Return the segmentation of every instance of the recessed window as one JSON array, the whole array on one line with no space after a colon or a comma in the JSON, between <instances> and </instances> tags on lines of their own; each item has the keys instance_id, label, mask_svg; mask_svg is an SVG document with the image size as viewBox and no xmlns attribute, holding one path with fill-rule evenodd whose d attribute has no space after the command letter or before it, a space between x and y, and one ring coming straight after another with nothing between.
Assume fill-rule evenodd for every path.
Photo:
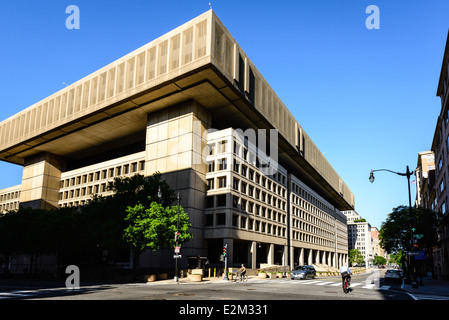
<instances>
[{"instance_id":1,"label":"recessed window","mask_svg":"<svg viewBox=\"0 0 449 320\"><path fill-rule=\"evenodd\" d=\"M221 194L223 195L217 195L217 207L226 206L226 194Z\"/></svg>"},{"instance_id":2,"label":"recessed window","mask_svg":"<svg viewBox=\"0 0 449 320\"><path fill-rule=\"evenodd\" d=\"M217 225L225 225L226 223L226 213L217 213L216 216L217 221Z\"/></svg>"},{"instance_id":3,"label":"recessed window","mask_svg":"<svg viewBox=\"0 0 449 320\"><path fill-rule=\"evenodd\" d=\"M206 226L213 226L213 214L209 214L207 215L206 216Z\"/></svg>"},{"instance_id":4,"label":"recessed window","mask_svg":"<svg viewBox=\"0 0 449 320\"><path fill-rule=\"evenodd\" d=\"M226 186L226 176L222 176L224 177L219 177L217 178L218 182L218 188L225 188Z\"/></svg>"},{"instance_id":5,"label":"recessed window","mask_svg":"<svg viewBox=\"0 0 449 320\"><path fill-rule=\"evenodd\" d=\"M214 206L214 196L207 196L206 199L206 208L213 208Z\"/></svg>"},{"instance_id":6,"label":"recessed window","mask_svg":"<svg viewBox=\"0 0 449 320\"><path fill-rule=\"evenodd\" d=\"M207 190L215 189L214 188L214 180L212 177L211 179L207 179Z\"/></svg>"},{"instance_id":7,"label":"recessed window","mask_svg":"<svg viewBox=\"0 0 449 320\"><path fill-rule=\"evenodd\" d=\"M227 168L227 159L225 158L221 158L223 159L218 159L218 170L226 170Z\"/></svg>"}]
</instances>

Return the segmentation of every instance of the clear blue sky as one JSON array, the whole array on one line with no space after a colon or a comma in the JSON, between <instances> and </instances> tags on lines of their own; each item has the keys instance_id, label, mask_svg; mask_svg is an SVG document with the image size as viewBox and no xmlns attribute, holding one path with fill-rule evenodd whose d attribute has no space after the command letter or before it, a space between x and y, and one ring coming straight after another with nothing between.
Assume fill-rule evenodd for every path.
<instances>
[{"instance_id":1,"label":"clear blue sky","mask_svg":"<svg viewBox=\"0 0 449 320\"><path fill-rule=\"evenodd\" d=\"M414 171L419 151L429 150L441 104L436 93L449 22L449 0L431 0L388 1L382 0L246 1L211 1L215 12L355 195L356 210L374 226L379 227L393 207L409 204L406 178L385 172L377 172L375 184L370 184L368 180L370 170L383 168L404 172L407 165ZM50 1L10 1L2 4L0 12L0 38L2 42L0 53L1 86L0 121L63 88L63 82L70 84L93 72L208 10L210 1L153 1L54 0ZM0 166L0 189L19 184L23 168L2 162ZM68 15L64 10L72 3L80 8L80 30L68 30L64 24ZM370 5L377 5L380 10L380 30L368 30L364 22L369 15L364 10ZM415 189L412 185L412 202L415 197Z\"/></svg>"}]
</instances>

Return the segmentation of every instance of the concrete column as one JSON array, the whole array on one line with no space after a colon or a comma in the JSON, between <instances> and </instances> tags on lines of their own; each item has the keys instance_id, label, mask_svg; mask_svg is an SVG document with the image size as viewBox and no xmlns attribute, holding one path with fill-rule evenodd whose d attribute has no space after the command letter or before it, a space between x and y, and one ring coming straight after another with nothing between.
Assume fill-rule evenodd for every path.
<instances>
[{"instance_id":1,"label":"concrete column","mask_svg":"<svg viewBox=\"0 0 449 320\"><path fill-rule=\"evenodd\" d=\"M251 265L247 267L249 267L255 269L257 265L257 242L253 241L252 240L250 247L250 253L251 257L250 257L249 261L251 261Z\"/></svg>"},{"instance_id":2,"label":"concrete column","mask_svg":"<svg viewBox=\"0 0 449 320\"><path fill-rule=\"evenodd\" d=\"M316 257L315 261L316 259L316 264L321 264L320 253L320 252L318 249L316 253Z\"/></svg>"},{"instance_id":3,"label":"concrete column","mask_svg":"<svg viewBox=\"0 0 449 320\"><path fill-rule=\"evenodd\" d=\"M289 260L289 265L290 269L293 269L294 267L294 258L295 248L293 246L289 246L288 249L290 251L289 258L290 262Z\"/></svg>"},{"instance_id":4,"label":"concrete column","mask_svg":"<svg viewBox=\"0 0 449 320\"><path fill-rule=\"evenodd\" d=\"M204 216L206 185L206 176L207 166L203 153L207 148L207 129L211 127L211 113L193 99L147 115L145 167L145 176L151 176L157 171L161 173L163 178L174 191L180 195L181 199L180 203L189 215L191 226L190 231L193 235L192 239L182 245L182 265L187 265L187 256L207 256L207 250L204 238ZM228 249L230 257L232 254L232 247ZM145 254L152 255L151 251Z\"/></svg>"},{"instance_id":5,"label":"concrete column","mask_svg":"<svg viewBox=\"0 0 449 320\"><path fill-rule=\"evenodd\" d=\"M42 153L26 159L24 164L20 198L20 207L29 207L37 209L53 209L58 208L59 193L61 173L65 165L65 160L58 156L48 153Z\"/></svg>"},{"instance_id":6,"label":"concrete column","mask_svg":"<svg viewBox=\"0 0 449 320\"><path fill-rule=\"evenodd\" d=\"M268 260L267 263L272 265L273 263L274 265L274 244L269 244L267 259Z\"/></svg>"},{"instance_id":7,"label":"concrete column","mask_svg":"<svg viewBox=\"0 0 449 320\"><path fill-rule=\"evenodd\" d=\"M304 265L304 248L301 248L299 249L300 251L298 264L300 265Z\"/></svg>"},{"instance_id":8,"label":"concrete column","mask_svg":"<svg viewBox=\"0 0 449 320\"><path fill-rule=\"evenodd\" d=\"M312 258L313 250L311 249L309 249L309 253L307 259L307 264L310 264L308 265L312 264L313 259Z\"/></svg>"}]
</instances>

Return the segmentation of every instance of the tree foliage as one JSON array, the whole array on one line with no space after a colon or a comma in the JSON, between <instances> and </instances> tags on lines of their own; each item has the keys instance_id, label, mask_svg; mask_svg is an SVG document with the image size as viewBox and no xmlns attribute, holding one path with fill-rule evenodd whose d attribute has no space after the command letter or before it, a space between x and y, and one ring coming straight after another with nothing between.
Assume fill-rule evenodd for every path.
<instances>
[{"instance_id":1,"label":"tree foliage","mask_svg":"<svg viewBox=\"0 0 449 320\"><path fill-rule=\"evenodd\" d=\"M410 213L410 208L407 206L399 206L392 211L388 216L386 221L382 223L381 229L379 234L380 240L380 245L388 252L392 253L409 251L411 247L410 241L412 237L412 234L422 234L423 238L419 240L419 247L423 250L429 249L437 242L437 236L435 229L438 219L438 214L430 210L419 207L417 208L411 208L411 216ZM415 228L414 232L412 231L411 218L415 219Z\"/></svg>"},{"instance_id":2,"label":"tree foliage","mask_svg":"<svg viewBox=\"0 0 449 320\"><path fill-rule=\"evenodd\" d=\"M385 265L387 261L384 257L380 256L375 256L373 260L373 265Z\"/></svg>"},{"instance_id":3,"label":"tree foliage","mask_svg":"<svg viewBox=\"0 0 449 320\"><path fill-rule=\"evenodd\" d=\"M149 208L145 208L141 203L133 207L128 207L127 212L128 214L125 220L130 222L128 226L125 230L124 237L127 242L131 244L139 253L148 247L153 251L166 248L173 248L175 244L175 232L177 231L178 213L178 206L169 206L165 207L157 202L152 202ZM190 224L188 214L179 206L179 243L189 240L192 236L189 231Z\"/></svg>"},{"instance_id":4,"label":"tree foliage","mask_svg":"<svg viewBox=\"0 0 449 320\"><path fill-rule=\"evenodd\" d=\"M30 258L29 272L32 273L33 265L39 255L52 254L56 256L61 275L64 267L70 264L102 264L103 251L107 250L109 260L118 261L126 251L129 258L129 247L131 243L140 252L147 247L153 250L169 247L173 241L177 223L173 224L177 216L177 206L171 207L176 198L174 192L158 172L152 176L148 177L137 175L130 177L116 178L108 186L109 190L113 191L113 195L103 196L94 195L91 200L83 207L75 208L61 208L53 210L34 209L21 207L18 211L12 211L0 216L0 264L6 266L4 271L8 272L7 267L14 257L25 255ZM180 225L181 239L186 240L191 238L189 231L190 224L188 214L180 206ZM162 195L158 197L159 189ZM130 242L131 237L136 238Z\"/></svg>"},{"instance_id":5,"label":"tree foliage","mask_svg":"<svg viewBox=\"0 0 449 320\"><path fill-rule=\"evenodd\" d=\"M360 265L364 263L365 263L363 256L359 250L357 249L353 249L349 250L349 259L350 263L354 264L358 264Z\"/></svg>"}]
</instances>

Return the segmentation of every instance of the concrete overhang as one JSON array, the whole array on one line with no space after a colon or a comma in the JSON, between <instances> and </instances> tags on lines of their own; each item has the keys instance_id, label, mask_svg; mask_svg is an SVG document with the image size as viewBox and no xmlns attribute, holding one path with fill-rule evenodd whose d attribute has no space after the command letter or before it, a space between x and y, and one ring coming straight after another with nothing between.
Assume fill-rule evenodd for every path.
<instances>
[{"instance_id":1,"label":"concrete overhang","mask_svg":"<svg viewBox=\"0 0 449 320\"><path fill-rule=\"evenodd\" d=\"M11 139L0 136L0 160L23 165L26 159L44 151L70 159L80 159L145 139L148 114L185 101L194 100L211 112L213 125L217 130L231 126L235 128L279 129L279 162L314 189L339 210L352 210L354 206L350 191L343 195L341 185L346 187L324 157L305 134L309 154L298 152L299 140L295 128L300 126L211 10L72 85L30 108L0 123L0 133L6 132ZM132 62L132 78L137 83L139 58L143 56L146 62L143 66L147 78L152 50L170 43L190 30L196 35L204 28L207 38L202 55L188 63L151 79L122 92L116 92L110 99L96 100L96 104L88 103L83 107L84 95L91 100L93 86L105 80L104 90L118 86L120 66L127 66ZM23 126L34 121L33 117L44 113L57 98L64 102L64 117L43 120L30 129ZM219 47L215 37L221 37L223 43L228 43L233 53L227 58L220 55L227 51ZM106 84L109 80L112 69L112 87ZM69 115L68 99L73 99ZM96 89L95 94L99 94L101 89Z\"/></svg>"}]
</instances>

